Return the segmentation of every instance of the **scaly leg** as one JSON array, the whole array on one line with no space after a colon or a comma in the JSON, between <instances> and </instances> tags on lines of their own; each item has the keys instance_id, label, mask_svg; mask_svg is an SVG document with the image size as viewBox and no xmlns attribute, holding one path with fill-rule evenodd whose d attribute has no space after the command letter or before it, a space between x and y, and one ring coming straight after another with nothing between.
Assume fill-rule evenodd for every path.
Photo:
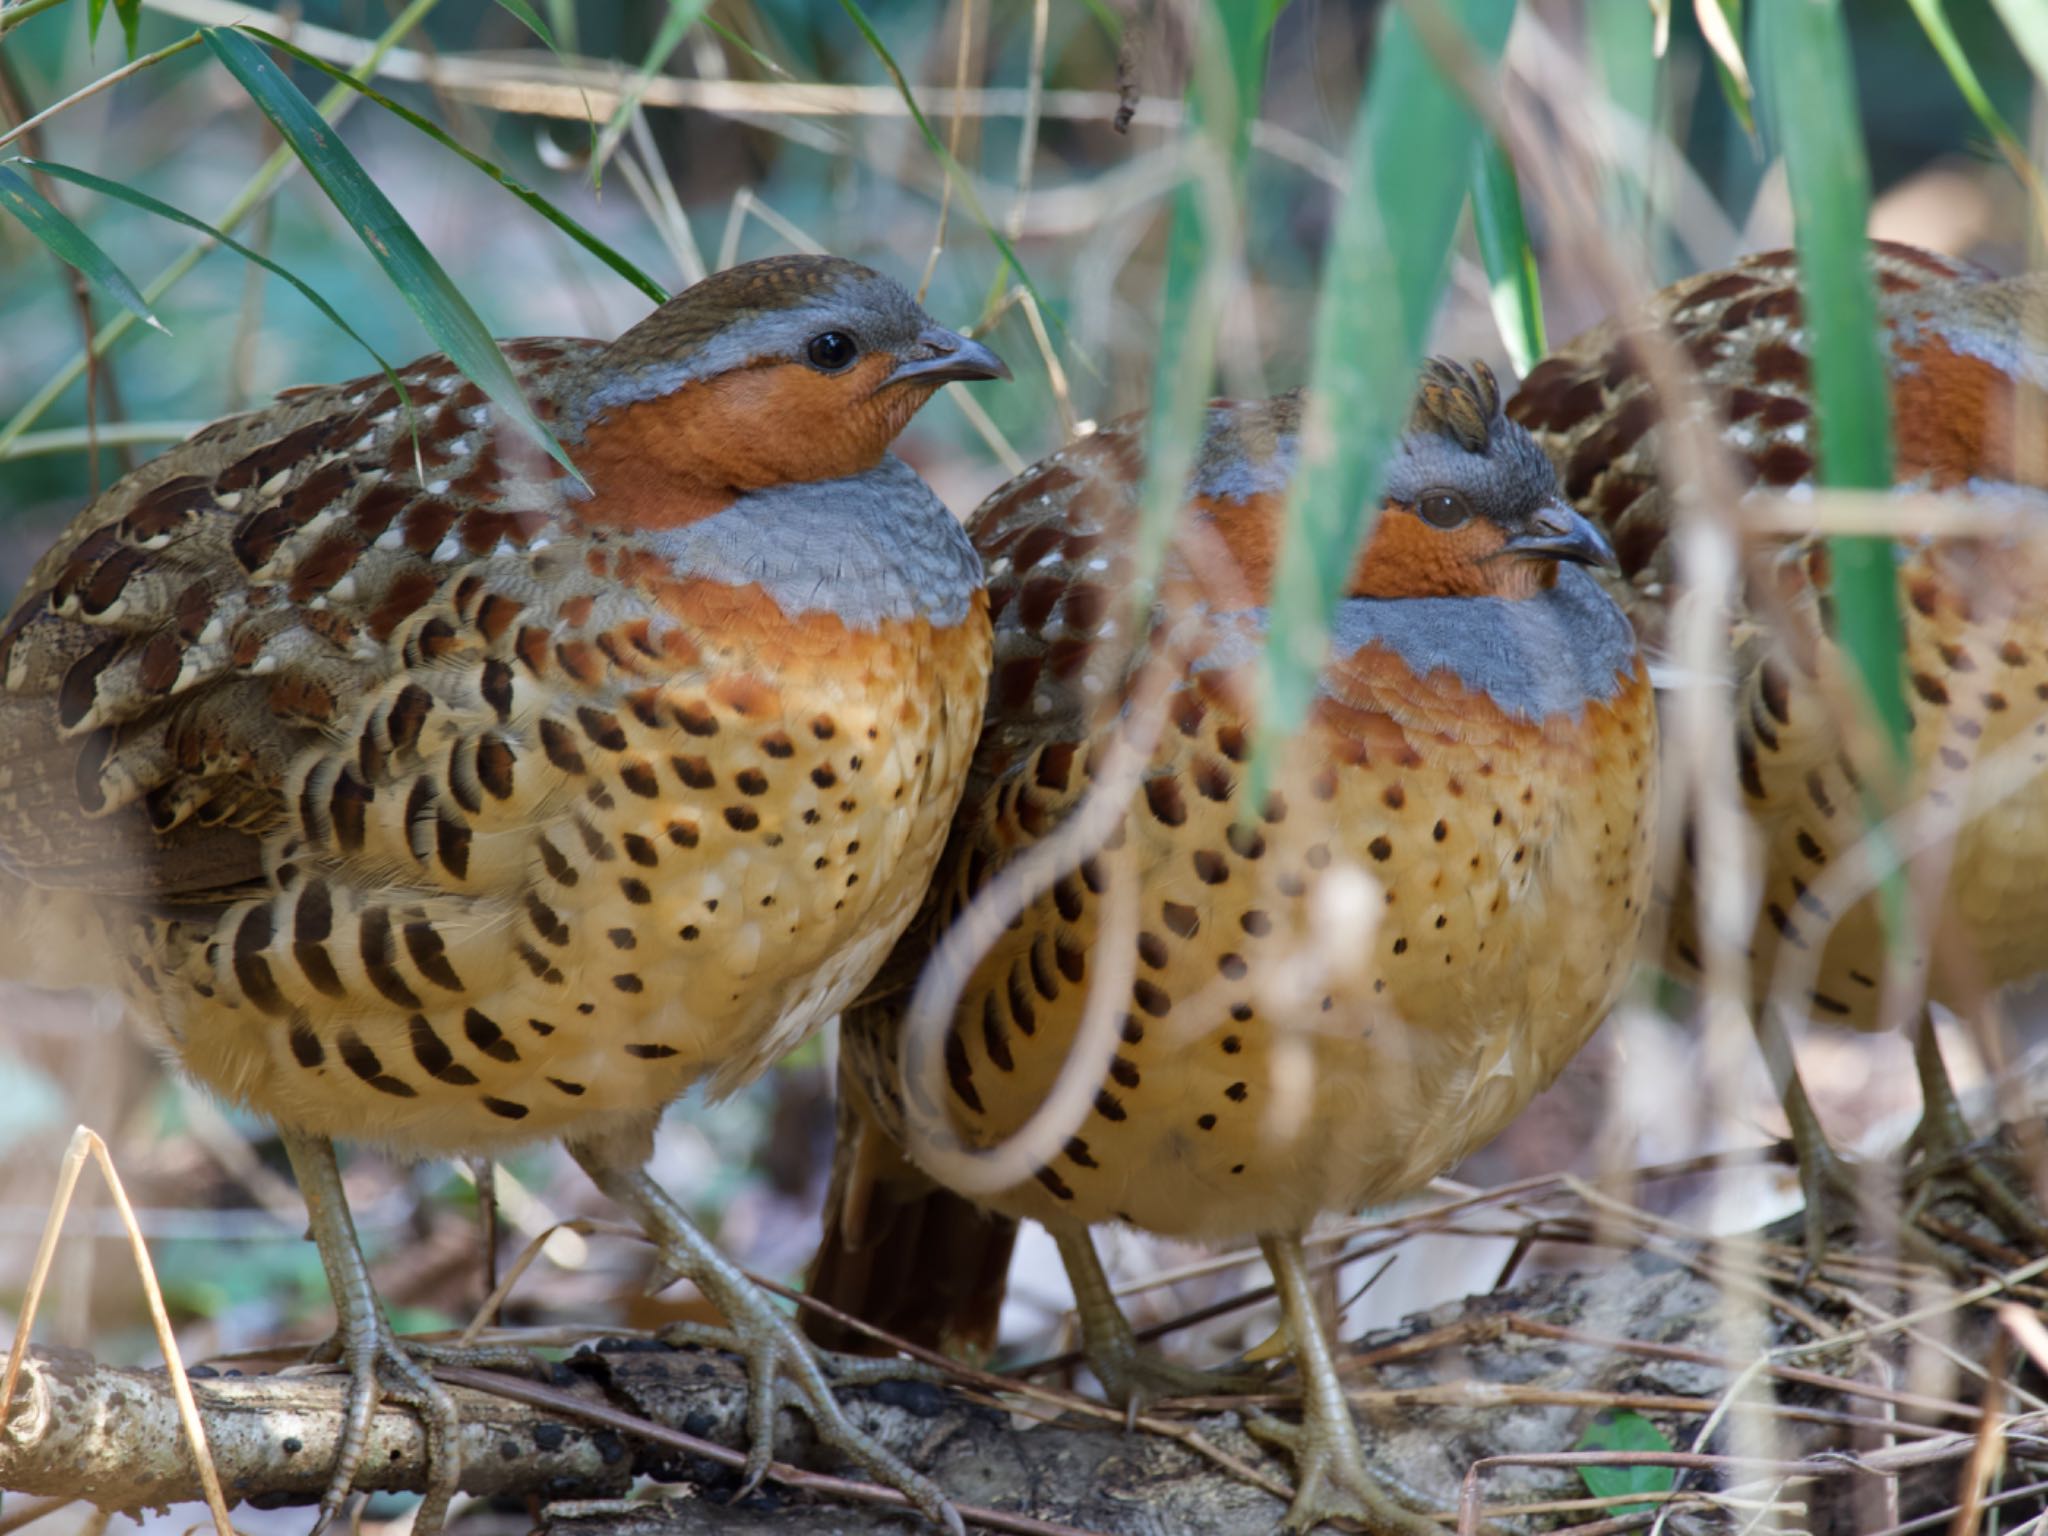
<instances>
[{"instance_id":1,"label":"scaly leg","mask_svg":"<svg viewBox=\"0 0 2048 1536\"><path fill-rule=\"evenodd\" d=\"M1181 1365L1140 1344L1121 1310L1086 1226L1052 1228L1075 1295L1084 1353L1110 1401L1135 1415L1157 1399L1184 1396L1203 1396L1255 1390L1264 1383L1256 1376L1207 1371Z\"/></svg>"},{"instance_id":2,"label":"scaly leg","mask_svg":"<svg viewBox=\"0 0 2048 1536\"><path fill-rule=\"evenodd\" d=\"M2035 1207L2023 1181L2008 1177L1999 1165L2005 1161L1997 1148L1979 1144L1971 1131L1943 1059L1930 1010L1923 1010L1915 1032L1914 1057L1923 1097L1923 1115L1909 1142L1920 1155L1906 1175L1912 1197L1906 1216L1909 1223L1936 1200L1959 1189L1972 1196L2008 1235L2039 1247L2048 1246L2048 1227Z\"/></svg>"},{"instance_id":3,"label":"scaly leg","mask_svg":"<svg viewBox=\"0 0 2048 1536\"><path fill-rule=\"evenodd\" d=\"M1757 1039L1788 1119L1802 1194L1805 1257L1804 1276L1816 1273L1824 1266L1833 1233L1855 1228L1862 1212L1858 1168L1833 1148L1805 1091L1790 1040L1780 1020L1768 1006L1757 1010L1753 1020Z\"/></svg>"},{"instance_id":4,"label":"scaly leg","mask_svg":"<svg viewBox=\"0 0 2048 1536\"><path fill-rule=\"evenodd\" d=\"M964 1536L964 1524L939 1488L853 1425L838 1403L819 1356L790 1319L776 1310L768 1297L700 1233L678 1204L640 1167L604 1147L573 1145L570 1151L603 1193L634 1214L658 1249L664 1270L656 1289L686 1277L731 1323L730 1332L692 1328L674 1331L694 1342L709 1338L745 1358L749 1379L748 1454L741 1497L765 1477L774 1449L776 1411L784 1399L777 1385L786 1378L795 1388L820 1440L847 1455L880 1481L902 1492L917 1508L958 1536ZM914 1369L863 1360L846 1380L915 1374Z\"/></svg>"},{"instance_id":5,"label":"scaly leg","mask_svg":"<svg viewBox=\"0 0 2048 1536\"><path fill-rule=\"evenodd\" d=\"M314 1536L330 1522L351 1490L366 1445L380 1394L385 1393L418 1412L427 1438L428 1484L414 1527L417 1536L433 1536L443 1524L461 1473L458 1415L453 1400L395 1337L375 1294L347 1204L331 1141L283 1129L279 1130L308 1209L311 1233L318 1247L338 1315L334 1339L315 1355L330 1354L346 1366L352 1382L341 1440L329 1485L322 1498Z\"/></svg>"},{"instance_id":6,"label":"scaly leg","mask_svg":"<svg viewBox=\"0 0 2048 1536\"><path fill-rule=\"evenodd\" d=\"M1318 1310L1298 1233L1259 1240L1272 1272L1303 1388L1302 1424L1292 1425L1263 1414L1249 1418L1246 1426L1260 1438L1283 1446L1293 1455L1297 1469L1297 1491L1285 1521L1287 1531L1307 1531L1326 1520L1341 1518L1359 1521L1379 1536L1442 1536L1442 1527L1401 1503L1367 1468L1358 1432Z\"/></svg>"}]
</instances>

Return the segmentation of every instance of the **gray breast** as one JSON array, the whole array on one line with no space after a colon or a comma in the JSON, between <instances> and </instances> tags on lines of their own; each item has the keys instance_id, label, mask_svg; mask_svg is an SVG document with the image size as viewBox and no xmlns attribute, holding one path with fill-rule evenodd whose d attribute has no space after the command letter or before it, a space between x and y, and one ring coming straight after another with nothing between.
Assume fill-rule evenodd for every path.
<instances>
[{"instance_id":1,"label":"gray breast","mask_svg":"<svg viewBox=\"0 0 2048 1536\"><path fill-rule=\"evenodd\" d=\"M1536 722L1557 714L1576 715L1586 702L1614 698L1632 667L1636 649L1633 631L1617 605L1588 571L1576 565L1564 565L1553 588L1530 598L1456 597L1346 600L1333 622L1332 650L1344 658L1375 642L1396 653L1418 676L1441 670L1452 672L1467 689L1485 694L1504 711Z\"/></svg>"},{"instance_id":2,"label":"gray breast","mask_svg":"<svg viewBox=\"0 0 2048 1536\"><path fill-rule=\"evenodd\" d=\"M1587 570L1566 564L1553 588L1528 599L1457 597L1343 600L1332 620L1332 654L1342 661L1375 643L1394 653L1418 676L1449 671L1469 690L1483 693L1507 714L1537 722L1555 715L1577 715L1584 705L1616 697L1636 657L1635 636L1621 610ZM1267 628L1267 610L1258 607L1218 618L1229 627L1197 665L1197 670L1243 666L1256 658Z\"/></svg>"},{"instance_id":3,"label":"gray breast","mask_svg":"<svg viewBox=\"0 0 2048 1536\"><path fill-rule=\"evenodd\" d=\"M914 471L892 455L873 470L852 478L787 484L744 495L722 511L687 526L650 535L645 542L681 575L735 585L759 584L787 614L831 612L855 629L868 630L885 622L924 618L941 627L961 623L982 580L981 562L960 524Z\"/></svg>"}]
</instances>

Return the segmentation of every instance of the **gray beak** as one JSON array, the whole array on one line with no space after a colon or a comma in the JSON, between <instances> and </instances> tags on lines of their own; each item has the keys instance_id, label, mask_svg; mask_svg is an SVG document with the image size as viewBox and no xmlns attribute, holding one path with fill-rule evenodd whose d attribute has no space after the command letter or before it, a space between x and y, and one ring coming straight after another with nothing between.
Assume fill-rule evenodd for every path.
<instances>
[{"instance_id":1,"label":"gray beak","mask_svg":"<svg viewBox=\"0 0 2048 1536\"><path fill-rule=\"evenodd\" d=\"M936 326L929 326L920 333L911 356L901 360L886 382L896 383L914 380L935 385L953 381L971 381L1012 378L1007 365L990 349L976 341Z\"/></svg>"},{"instance_id":2,"label":"gray beak","mask_svg":"<svg viewBox=\"0 0 2048 1536\"><path fill-rule=\"evenodd\" d=\"M1618 568L1617 558L1608 540L1595 524L1571 507L1559 501L1553 501L1542 507L1531 519L1528 530L1509 539L1502 552L1526 557L1545 558L1597 567Z\"/></svg>"}]
</instances>

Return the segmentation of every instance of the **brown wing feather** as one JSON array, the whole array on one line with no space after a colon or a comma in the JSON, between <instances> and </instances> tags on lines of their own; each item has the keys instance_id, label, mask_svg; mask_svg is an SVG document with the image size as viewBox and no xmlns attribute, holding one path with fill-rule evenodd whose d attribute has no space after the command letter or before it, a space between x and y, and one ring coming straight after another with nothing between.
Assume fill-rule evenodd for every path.
<instances>
[{"instance_id":1,"label":"brown wing feather","mask_svg":"<svg viewBox=\"0 0 2048 1536\"><path fill-rule=\"evenodd\" d=\"M427 358L402 373L412 417L382 375L289 394L267 409L221 421L127 477L87 508L40 561L0 634L0 728L10 748L0 763L0 863L35 883L140 898L218 901L262 878L261 839L286 821L285 779L295 758L339 732L344 701L375 689L400 660L382 641L436 593L435 553L450 539L474 554L524 530L496 501L513 445L495 432L484 397L443 358ZM534 381L595 349L594 342L513 343L514 363Z\"/></svg>"}]
</instances>

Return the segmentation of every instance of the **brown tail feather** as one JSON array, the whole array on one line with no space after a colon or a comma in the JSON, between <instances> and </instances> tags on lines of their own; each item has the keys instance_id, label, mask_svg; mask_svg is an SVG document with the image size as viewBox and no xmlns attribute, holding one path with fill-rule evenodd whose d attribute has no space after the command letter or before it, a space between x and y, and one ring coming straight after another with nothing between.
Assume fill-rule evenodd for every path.
<instances>
[{"instance_id":1,"label":"brown tail feather","mask_svg":"<svg viewBox=\"0 0 2048 1536\"><path fill-rule=\"evenodd\" d=\"M942 1188L916 1169L874 1118L861 1089L843 1069L840 1076L837 1144L821 1243L808 1277L808 1292L828 1304L910 1343L975 1360L985 1359L994 1349L1017 1224ZM827 1348L854 1353L887 1353L886 1346L817 1312L805 1311L803 1327L814 1340Z\"/></svg>"}]
</instances>

